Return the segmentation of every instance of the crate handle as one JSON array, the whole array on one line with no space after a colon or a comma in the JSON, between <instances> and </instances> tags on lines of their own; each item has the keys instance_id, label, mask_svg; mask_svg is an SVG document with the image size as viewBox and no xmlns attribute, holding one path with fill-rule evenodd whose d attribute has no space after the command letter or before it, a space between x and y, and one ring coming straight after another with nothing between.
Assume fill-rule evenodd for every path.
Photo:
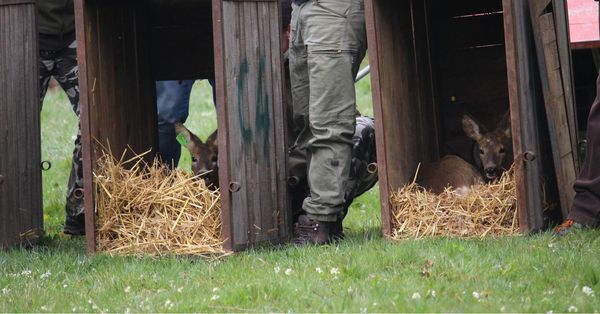
<instances>
[{"instance_id":1,"label":"crate handle","mask_svg":"<svg viewBox=\"0 0 600 314\"><path fill-rule=\"evenodd\" d=\"M237 182L230 182L229 187L229 191L233 193L237 192L241 189L241 185Z\"/></svg>"},{"instance_id":2,"label":"crate handle","mask_svg":"<svg viewBox=\"0 0 600 314\"><path fill-rule=\"evenodd\" d=\"M535 153L531 151L526 151L523 156L525 161L531 162L535 160L537 157Z\"/></svg>"}]
</instances>

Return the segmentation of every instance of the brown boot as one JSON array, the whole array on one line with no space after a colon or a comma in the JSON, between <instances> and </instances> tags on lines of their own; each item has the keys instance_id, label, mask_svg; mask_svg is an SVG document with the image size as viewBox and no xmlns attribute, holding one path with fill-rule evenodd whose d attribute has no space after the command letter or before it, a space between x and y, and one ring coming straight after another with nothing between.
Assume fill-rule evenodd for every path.
<instances>
[{"instance_id":1,"label":"brown boot","mask_svg":"<svg viewBox=\"0 0 600 314\"><path fill-rule=\"evenodd\" d=\"M315 244L319 245L331 243L331 239L330 230L333 223L329 222L322 222L309 218L305 215L300 215L298 218L298 222L294 224L293 233L293 243L297 245L306 245Z\"/></svg>"},{"instance_id":2,"label":"brown boot","mask_svg":"<svg viewBox=\"0 0 600 314\"><path fill-rule=\"evenodd\" d=\"M345 235L343 231L343 227L342 220L338 218L338 219L334 224L333 222L330 229L331 235L331 237L333 241L340 241L344 239Z\"/></svg>"}]
</instances>

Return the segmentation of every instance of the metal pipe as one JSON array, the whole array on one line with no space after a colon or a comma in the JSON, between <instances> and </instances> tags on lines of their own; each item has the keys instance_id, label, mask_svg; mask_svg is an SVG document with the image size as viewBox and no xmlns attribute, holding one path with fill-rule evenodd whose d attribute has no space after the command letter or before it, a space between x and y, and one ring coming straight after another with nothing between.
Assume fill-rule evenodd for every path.
<instances>
[{"instance_id":1,"label":"metal pipe","mask_svg":"<svg viewBox=\"0 0 600 314\"><path fill-rule=\"evenodd\" d=\"M369 74L370 72L370 65L367 65L366 67L359 71L356 77L355 82L355 83L359 81Z\"/></svg>"}]
</instances>

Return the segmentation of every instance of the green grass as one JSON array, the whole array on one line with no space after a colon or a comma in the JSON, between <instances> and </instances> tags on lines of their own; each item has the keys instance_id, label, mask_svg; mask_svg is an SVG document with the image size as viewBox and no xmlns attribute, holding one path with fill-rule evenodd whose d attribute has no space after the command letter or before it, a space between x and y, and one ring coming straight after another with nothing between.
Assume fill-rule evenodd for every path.
<instances>
[{"instance_id":1,"label":"green grass","mask_svg":"<svg viewBox=\"0 0 600 314\"><path fill-rule=\"evenodd\" d=\"M43 158L53 163L52 169L44 173L44 196L46 237L33 249L13 249L0 253L0 312L196 312L200 311L237 312L471 312L567 312L576 308L579 312L600 312L600 244L597 231L580 231L561 238L554 238L548 233L522 237L493 238L484 240L432 239L413 241L391 242L382 238L380 232L379 195L376 187L355 201L345 222L347 238L336 245L300 248L289 246L251 250L218 260L209 260L171 257L159 258L112 257L104 254L86 255L84 239L67 237L60 234L64 214L64 197L70 162L73 136L76 122L64 94L57 93L48 96L42 115ZM205 138L215 129L214 111L208 85L200 82L193 94L192 112L187 126ZM364 114L369 112L368 80L360 83L358 89L359 104ZM589 286L596 294L588 296L581 290ZM184 157L182 167L189 167L189 157Z\"/></svg>"}]
</instances>

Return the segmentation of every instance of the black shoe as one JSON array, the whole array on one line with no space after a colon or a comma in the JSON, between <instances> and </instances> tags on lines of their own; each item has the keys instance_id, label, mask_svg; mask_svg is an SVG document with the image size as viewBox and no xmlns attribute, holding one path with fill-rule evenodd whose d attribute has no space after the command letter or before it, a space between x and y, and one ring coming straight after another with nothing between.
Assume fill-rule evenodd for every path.
<instances>
[{"instance_id":1,"label":"black shoe","mask_svg":"<svg viewBox=\"0 0 600 314\"><path fill-rule=\"evenodd\" d=\"M293 233L293 243L297 245L308 245L312 244L321 245L330 243L332 240L330 232L331 228L334 223L330 222L322 222L309 218L305 215L300 215L298 218L298 222L294 224Z\"/></svg>"},{"instance_id":2,"label":"black shoe","mask_svg":"<svg viewBox=\"0 0 600 314\"><path fill-rule=\"evenodd\" d=\"M64 234L66 234L76 236L80 236L85 235L85 223L84 214L79 214L81 215L73 216L67 216L65 222L64 228L63 230Z\"/></svg>"}]
</instances>

